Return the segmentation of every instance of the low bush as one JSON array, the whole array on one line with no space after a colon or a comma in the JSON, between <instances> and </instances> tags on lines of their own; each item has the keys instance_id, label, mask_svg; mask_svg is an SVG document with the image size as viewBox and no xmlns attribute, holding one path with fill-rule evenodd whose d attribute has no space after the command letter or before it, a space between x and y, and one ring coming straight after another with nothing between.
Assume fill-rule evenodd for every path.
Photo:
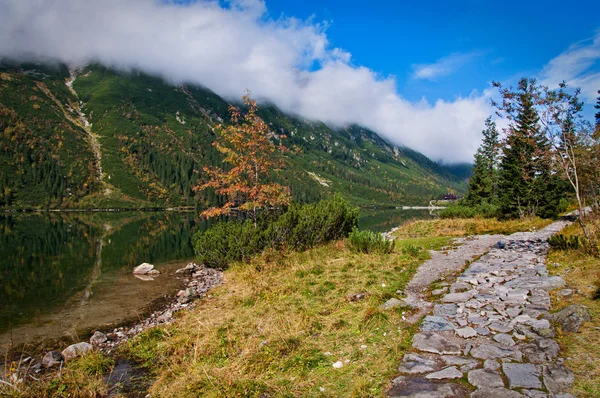
<instances>
[{"instance_id":1,"label":"low bush","mask_svg":"<svg viewBox=\"0 0 600 398\"><path fill-rule=\"evenodd\" d=\"M558 234L548 238L548 242L553 248L561 250L578 250L586 245L585 239L579 236L575 235L571 235L567 236L562 234Z\"/></svg>"},{"instance_id":2,"label":"low bush","mask_svg":"<svg viewBox=\"0 0 600 398\"><path fill-rule=\"evenodd\" d=\"M497 206L489 203L484 203L474 206L468 206L458 203L460 204L454 204L447 207L439 212L440 218L471 218L475 217L492 218L498 216L499 212Z\"/></svg>"},{"instance_id":3,"label":"low bush","mask_svg":"<svg viewBox=\"0 0 600 398\"><path fill-rule=\"evenodd\" d=\"M302 205L294 204L277 217L270 214L265 214L258 219L256 225L252 220L222 222L215 225L206 231L200 231L194 235L193 244L198 260L207 266L224 269L232 262L246 260L268 248L277 249L286 249L302 251L348 235L358 224L359 209L350 206L346 201L338 197L333 197L315 204Z\"/></svg>"},{"instance_id":4,"label":"low bush","mask_svg":"<svg viewBox=\"0 0 600 398\"><path fill-rule=\"evenodd\" d=\"M360 231L356 228L349 234L349 247L353 252L366 253L374 252L383 254L392 252L395 246L394 240L388 239L382 234L370 231L368 230Z\"/></svg>"}]
</instances>

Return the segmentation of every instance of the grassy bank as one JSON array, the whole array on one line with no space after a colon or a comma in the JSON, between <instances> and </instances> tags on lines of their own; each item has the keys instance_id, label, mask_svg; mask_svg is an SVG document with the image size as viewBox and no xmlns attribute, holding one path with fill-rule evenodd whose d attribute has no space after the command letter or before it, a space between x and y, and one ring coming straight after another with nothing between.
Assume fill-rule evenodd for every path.
<instances>
[{"instance_id":1,"label":"grassy bank","mask_svg":"<svg viewBox=\"0 0 600 398\"><path fill-rule=\"evenodd\" d=\"M405 225L393 234L398 238L435 237L441 236L452 237L459 237L471 235L488 234L504 234L506 235L521 231L530 231L543 228L553 221L546 219L536 218L509 220L500 221L494 218L479 218L461 218L430 220L420 220L414 221Z\"/></svg>"},{"instance_id":2,"label":"grassy bank","mask_svg":"<svg viewBox=\"0 0 600 398\"><path fill-rule=\"evenodd\" d=\"M554 310L558 310L570 304L582 304L588 307L592 316L592 322L584 323L578 333L570 333L560 334L558 340L562 350L561 355L566 359L565 363L575 374L575 381L572 392L575 396L584 398L600 397L600 300L593 300L592 297L600 282L600 258L591 256L581 250L551 250L547 262L550 273L562 276L569 287L575 291L571 297L564 297L558 292L552 293L552 305ZM568 236L581 234L578 224L573 224L561 232Z\"/></svg>"}]
</instances>

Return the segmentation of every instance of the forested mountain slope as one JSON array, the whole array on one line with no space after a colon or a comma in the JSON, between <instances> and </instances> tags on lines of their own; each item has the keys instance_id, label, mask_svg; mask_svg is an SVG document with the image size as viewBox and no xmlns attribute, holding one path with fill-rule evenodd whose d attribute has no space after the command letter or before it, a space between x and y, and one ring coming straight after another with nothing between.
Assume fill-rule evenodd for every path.
<instances>
[{"instance_id":1,"label":"forested mountain slope","mask_svg":"<svg viewBox=\"0 0 600 398\"><path fill-rule=\"evenodd\" d=\"M215 138L213 126L229 120L228 102L205 88L186 85L172 85L159 78L138 72L122 73L96 65L72 72L65 65L47 66L37 64L13 65L5 61L0 66L0 206L21 207L33 206L82 207L207 206L220 200L210 192L197 193L192 189L202 177L202 166L221 164L220 155L211 145ZM274 105L262 104L259 112L277 134L286 136L284 144L301 150L288 155L286 169L273 178L291 187L294 198L300 201L313 201L333 193L339 193L358 205L381 205L421 204L450 190L463 191L465 187L461 177L450 170L407 148L394 148L371 131L358 126L337 129L320 122L310 121L281 112Z\"/></svg>"}]
</instances>

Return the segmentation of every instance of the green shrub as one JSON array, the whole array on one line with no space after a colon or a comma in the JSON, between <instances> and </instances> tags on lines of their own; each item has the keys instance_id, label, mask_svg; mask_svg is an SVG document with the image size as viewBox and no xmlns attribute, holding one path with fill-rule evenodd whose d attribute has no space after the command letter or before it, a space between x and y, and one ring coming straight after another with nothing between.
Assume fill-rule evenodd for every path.
<instances>
[{"instance_id":1,"label":"green shrub","mask_svg":"<svg viewBox=\"0 0 600 398\"><path fill-rule=\"evenodd\" d=\"M391 253L395 246L395 242L385 237L384 235L367 230L361 232L356 228L350 233L349 237L350 249L355 252L368 253L374 252L379 253Z\"/></svg>"},{"instance_id":2,"label":"green shrub","mask_svg":"<svg viewBox=\"0 0 600 398\"><path fill-rule=\"evenodd\" d=\"M498 206L488 203L482 203L475 206L468 206L461 204L454 204L450 205L444 209L439 211L440 218L472 218L478 216L486 218L492 218L498 216Z\"/></svg>"},{"instance_id":3,"label":"green shrub","mask_svg":"<svg viewBox=\"0 0 600 398\"><path fill-rule=\"evenodd\" d=\"M572 235L568 236L562 234L558 234L548 238L548 243L554 248L560 250L576 250L581 248L586 245L585 239L580 237L576 235Z\"/></svg>"},{"instance_id":4,"label":"green shrub","mask_svg":"<svg viewBox=\"0 0 600 398\"><path fill-rule=\"evenodd\" d=\"M403 248L402 249L402 253L408 256L413 257L417 257L421 251L421 248L417 246L411 245L413 244L409 244Z\"/></svg>"},{"instance_id":5,"label":"green shrub","mask_svg":"<svg viewBox=\"0 0 600 398\"><path fill-rule=\"evenodd\" d=\"M301 251L347 236L358 223L359 210L350 206L346 201L337 197L333 197L315 204L303 205L294 204L279 216L271 214L265 214L259 217L256 226L251 220L222 222L216 224L206 231L197 232L193 239L193 245L198 260L207 266L224 269L232 262L245 260L259 253L268 248L279 249L284 248Z\"/></svg>"}]
</instances>

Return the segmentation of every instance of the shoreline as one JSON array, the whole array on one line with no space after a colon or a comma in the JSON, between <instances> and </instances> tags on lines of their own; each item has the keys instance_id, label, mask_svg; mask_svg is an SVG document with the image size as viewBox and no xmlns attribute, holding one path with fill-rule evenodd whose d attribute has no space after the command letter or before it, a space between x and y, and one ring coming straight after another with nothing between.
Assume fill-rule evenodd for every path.
<instances>
[{"instance_id":1,"label":"shoreline","mask_svg":"<svg viewBox=\"0 0 600 398\"><path fill-rule=\"evenodd\" d=\"M14 370L18 374L28 374L34 377L53 373L62 368L63 360L58 367L42 367L42 360L46 354L55 351L57 346L63 347L61 351L73 345L93 341L92 337L99 333L106 339L101 342L92 343L93 348L108 355L114 355L119 346L133 338L144 331L154 327L171 323L174 319L177 312L195 308L196 300L201 298L210 297L207 293L211 289L223 283L223 275L222 271L198 265L192 261L185 267L178 270L174 276L182 280L181 288L169 295L158 299L148 304L149 308L155 307L147 316L138 321L130 320L104 331L94 328L87 331L83 335L92 336L85 340L67 345L62 345L67 339L50 337L36 343L30 351L23 349L26 345L10 347L0 363L7 364L14 362L19 364L18 369Z\"/></svg>"}]
</instances>

